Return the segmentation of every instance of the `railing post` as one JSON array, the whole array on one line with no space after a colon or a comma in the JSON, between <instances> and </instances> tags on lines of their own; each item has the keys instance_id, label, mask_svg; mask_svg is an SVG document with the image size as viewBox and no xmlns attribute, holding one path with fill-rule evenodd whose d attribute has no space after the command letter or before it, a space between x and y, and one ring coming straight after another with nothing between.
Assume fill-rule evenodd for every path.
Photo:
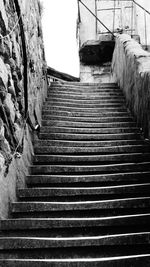
<instances>
[{"instance_id":1,"label":"railing post","mask_svg":"<svg viewBox=\"0 0 150 267\"><path fill-rule=\"evenodd\" d=\"M144 12L144 16L145 30L145 50L148 50L148 46L147 37L147 23L146 16L146 12Z\"/></svg>"}]
</instances>

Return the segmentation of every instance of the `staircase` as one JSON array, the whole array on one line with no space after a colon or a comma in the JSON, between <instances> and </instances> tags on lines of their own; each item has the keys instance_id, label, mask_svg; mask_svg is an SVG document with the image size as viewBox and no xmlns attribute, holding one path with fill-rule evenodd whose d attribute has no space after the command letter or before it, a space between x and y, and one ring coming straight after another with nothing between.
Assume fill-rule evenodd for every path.
<instances>
[{"instance_id":1,"label":"staircase","mask_svg":"<svg viewBox=\"0 0 150 267\"><path fill-rule=\"evenodd\" d=\"M0 267L43 267L47 266L58 267L107 267L150 266L150 144L143 139L140 130L125 105L125 100L123 94L116 84L54 83L49 89L48 96L43 108L43 121L39 139L35 141L35 154L33 164L30 168L30 174L26 179L27 187L18 191L18 201L11 204L11 219L1 221L0 252Z\"/></svg>"}]
</instances>

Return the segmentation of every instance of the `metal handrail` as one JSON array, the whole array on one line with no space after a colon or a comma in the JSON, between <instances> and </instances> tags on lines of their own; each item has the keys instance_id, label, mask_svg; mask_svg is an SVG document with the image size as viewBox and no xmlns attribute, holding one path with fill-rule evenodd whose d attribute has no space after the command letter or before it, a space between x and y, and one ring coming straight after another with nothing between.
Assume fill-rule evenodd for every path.
<instances>
[{"instance_id":1,"label":"metal handrail","mask_svg":"<svg viewBox=\"0 0 150 267\"><path fill-rule=\"evenodd\" d=\"M142 9L147 13L150 15L150 12L144 8L144 7L139 4L134 0L128 0L131 1L141 8Z\"/></svg>"},{"instance_id":2,"label":"metal handrail","mask_svg":"<svg viewBox=\"0 0 150 267\"><path fill-rule=\"evenodd\" d=\"M91 14L95 17L98 22L99 20L99 24L100 22L103 26L104 27L106 28L111 35L115 38L115 36L113 32L99 19L86 5L81 1L83 0L78 0Z\"/></svg>"},{"instance_id":3,"label":"metal handrail","mask_svg":"<svg viewBox=\"0 0 150 267\"><path fill-rule=\"evenodd\" d=\"M149 16L150 14L150 12L147 10L141 5L134 0L121 0L121 2L131 1L132 3L132 7L134 3L136 5L140 8L145 12L144 18L145 28L145 39L146 49L147 47L147 29L146 16L146 12ZM103 27L113 36L114 39L115 37L115 33L114 28L113 26L113 31L111 31L97 16L87 7L88 6L81 1L83 0L78 0L78 6L80 2L89 12L90 12ZM133 25L133 12L132 14L131 22ZM131 36L132 38L132 33L133 29L131 29ZM114 12L114 16L115 18L115 14ZM113 1L115 0L110 0Z\"/></svg>"}]
</instances>

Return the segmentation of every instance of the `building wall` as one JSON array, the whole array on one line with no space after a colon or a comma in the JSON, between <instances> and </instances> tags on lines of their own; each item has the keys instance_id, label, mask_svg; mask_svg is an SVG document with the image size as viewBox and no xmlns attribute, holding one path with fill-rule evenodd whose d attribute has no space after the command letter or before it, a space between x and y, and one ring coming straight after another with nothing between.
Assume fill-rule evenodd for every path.
<instances>
[{"instance_id":1,"label":"building wall","mask_svg":"<svg viewBox=\"0 0 150 267\"><path fill-rule=\"evenodd\" d=\"M16 200L16 187L21 187L25 185L25 177L28 172L28 167L31 162L33 153L32 140L33 142L33 133L30 127L25 120L26 113L28 108L30 118L34 126L36 123L36 115L40 123L41 117L41 109L42 103L46 94L46 81L45 76L46 64L44 54L42 31L41 24L41 16L42 8L40 2L36 0L32 0L28 1L24 0L1 0L0 3L0 83L0 218L7 217L9 209L10 202Z\"/></svg>"}]
</instances>

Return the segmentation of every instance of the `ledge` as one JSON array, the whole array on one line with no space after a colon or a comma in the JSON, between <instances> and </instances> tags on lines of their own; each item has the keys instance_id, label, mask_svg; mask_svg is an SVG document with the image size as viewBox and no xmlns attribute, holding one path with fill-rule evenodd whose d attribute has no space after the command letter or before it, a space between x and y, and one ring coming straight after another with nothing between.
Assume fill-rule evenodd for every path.
<instances>
[{"instance_id":1,"label":"ledge","mask_svg":"<svg viewBox=\"0 0 150 267\"><path fill-rule=\"evenodd\" d=\"M112 67L113 75L116 81L123 90L126 98L128 107L136 118L138 126L142 128L145 137L150 138L150 53L143 50L140 44L139 44L128 35L123 34L116 37L116 43L112 63Z\"/></svg>"}]
</instances>

